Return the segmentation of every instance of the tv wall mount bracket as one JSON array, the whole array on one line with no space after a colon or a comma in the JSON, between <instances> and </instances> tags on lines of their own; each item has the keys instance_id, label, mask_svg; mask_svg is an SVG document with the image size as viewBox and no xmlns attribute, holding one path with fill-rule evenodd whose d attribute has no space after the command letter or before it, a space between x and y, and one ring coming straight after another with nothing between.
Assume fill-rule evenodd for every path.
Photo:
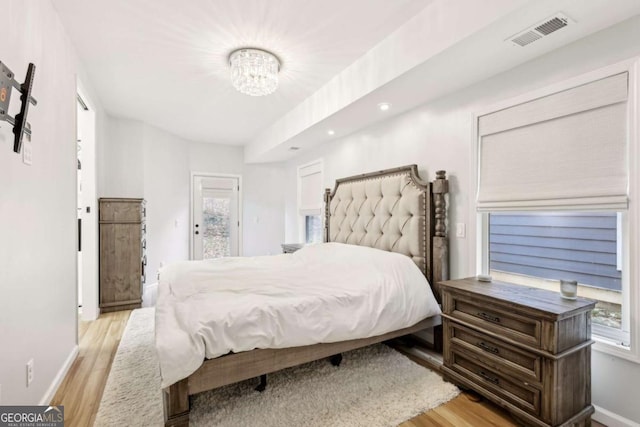
<instances>
[{"instance_id":1,"label":"tv wall mount bracket","mask_svg":"<svg viewBox=\"0 0 640 427\"><path fill-rule=\"evenodd\" d=\"M14 140L14 152L20 153L22 145L23 134L26 134L30 139L31 135L31 125L26 121L29 108L29 104L37 105L37 102L31 95L35 71L35 66L32 62L28 66L26 77L24 83L20 84L15 80L14 74L4 63L0 62L0 121L5 121L9 123L13 126ZM17 89L21 94L21 103L20 112L14 117L9 116L8 112L11 98L11 93L13 88Z\"/></svg>"}]
</instances>

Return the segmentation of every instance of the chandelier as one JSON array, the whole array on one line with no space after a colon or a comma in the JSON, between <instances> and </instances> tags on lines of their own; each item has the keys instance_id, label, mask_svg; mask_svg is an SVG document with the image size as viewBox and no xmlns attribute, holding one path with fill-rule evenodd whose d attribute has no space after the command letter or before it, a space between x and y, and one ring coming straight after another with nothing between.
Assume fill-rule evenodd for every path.
<instances>
[{"instance_id":1,"label":"chandelier","mask_svg":"<svg viewBox=\"0 0 640 427\"><path fill-rule=\"evenodd\" d=\"M239 91L244 94L252 96L261 96L273 93L278 88L278 75L280 68L280 62L276 56L269 52L263 50L250 48L245 48L233 51L229 57L231 69L231 78L233 86Z\"/></svg>"}]
</instances>

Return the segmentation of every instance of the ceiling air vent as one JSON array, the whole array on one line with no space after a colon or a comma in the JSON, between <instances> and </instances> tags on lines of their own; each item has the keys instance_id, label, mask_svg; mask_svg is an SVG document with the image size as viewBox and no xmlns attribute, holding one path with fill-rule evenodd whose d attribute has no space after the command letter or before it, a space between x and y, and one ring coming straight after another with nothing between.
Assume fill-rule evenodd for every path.
<instances>
[{"instance_id":1,"label":"ceiling air vent","mask_svg":"<svg viewBox=\"0 0 640 427\"><path fill-rule=\"evenodd\" d=\"M558 13L553 16L548 18L541 22L533 26L518 33L507 40L519 46L523 47L540 39L567 26L572 22L567 16L561 13Z\"/></svg>"}]
</instances>

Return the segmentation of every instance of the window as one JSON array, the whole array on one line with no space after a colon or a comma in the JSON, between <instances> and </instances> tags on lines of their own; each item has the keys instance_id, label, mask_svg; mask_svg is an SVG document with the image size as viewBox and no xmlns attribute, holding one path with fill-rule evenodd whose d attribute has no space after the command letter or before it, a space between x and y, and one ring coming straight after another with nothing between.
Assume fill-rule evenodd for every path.
<instances>
[{"instance_id":1,"label":"window","mask_svg":"<svg viewBox=\"0 0 640 427\"><path fill-rule=\"evenodd\" d=\"M622 214L613 212L514 212L489 214L488 264L489 272L496 279L518 284L558 291L561 279L577 280L578 284L578 295L599 301L592 315L592 328L596 334L610 339L623 346L629 346L629 332L630 320L628 292L623 292L621 253L623 246L619 240L621 236Z\"/></svg>"},{"instance_id":2,"label":"window","mask_svg":"<svg viewBox=\"0 0 640 427\"><path fill-rule=\"evenodd\" d=\"M508 282L559 291L559 280L575 280L579 283L578 294L598 301L592 316L592 332L602 350L636 361L640 360L638 349L640 334L635 326L635 311L639 306L638 267L628 260L638 258L631 251L637 250L638 209L629 203L639 196L638 180L636 104L635 64L628 62L586 75L490 108L476 116L476 128L478 239L478 271Z\"/></svg>"},{"instance_id":3,"label":"window","mask_svg":"<svg viewBox=\"0 0 640 427\"><path fill-rule=\"evenodd\" d=\"M322 242L323 233L322 220L320 215L305 215L305 243L318 243Z\"/></svg>"},{"instance_id":4,"label":"window","mask_svg":"<svg viewBox=\"0 0 640 427\"><path fill-rule=\"evenodd\" d=\"M300 240L306 243L317 243L322 241L323 233L322 218L323 196L323 164L322 160L317 160L298 167L298 209L300 229Z\"/></svg>"}]
</instances>

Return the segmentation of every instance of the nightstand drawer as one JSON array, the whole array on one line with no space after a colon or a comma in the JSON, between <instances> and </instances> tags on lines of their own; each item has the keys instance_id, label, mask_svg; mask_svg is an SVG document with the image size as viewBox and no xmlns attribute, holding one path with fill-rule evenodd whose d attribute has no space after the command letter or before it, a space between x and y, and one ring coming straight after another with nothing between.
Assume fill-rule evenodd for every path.
<instances>
[{"instance_id":1,"label":"nightstand drawer","mask_svg":"<svg viewBox=\"0 0 640 427\"><path fill-rule=\"evenodd\" d=\"M444 329L452 346L461 352L466 353L482 360L488 365L508 375L514 375L527 382L541 382L541 375L542 357L497 340L472 329L457 324L444 318Z\"/></svg>"},{"instance_id":2,"label":"nightstand drawer","mask_svg":"<svg viewBox=\"0 0 640 427\"><path fill-rule=\"evenodd\" d=\"M541 326L541 322L537 319L533 319L518 315L508 309L491 302L484 303L484 302L468 299L454 293L445 293L443 296L443 313L455 319L459 319L467 323L477 327L494 333L502 337L506 337L520 343L525 343L540 348Z\"/></svg>"},{"instance_id":3,"label":"nightstand drawer","mask_svg":"<svg viewBox=\"0 0 640 427\"><path fill-rule=\"evenodd\" d=\"M454 346L452 353L452 364L450 368L482 387L488 390L517 407L527 412L536 416L540 414L541 404L541 392L540 390L510 376L501 373L483 364L482 363L456 351Z\"/></svg>"}]
</instances>

